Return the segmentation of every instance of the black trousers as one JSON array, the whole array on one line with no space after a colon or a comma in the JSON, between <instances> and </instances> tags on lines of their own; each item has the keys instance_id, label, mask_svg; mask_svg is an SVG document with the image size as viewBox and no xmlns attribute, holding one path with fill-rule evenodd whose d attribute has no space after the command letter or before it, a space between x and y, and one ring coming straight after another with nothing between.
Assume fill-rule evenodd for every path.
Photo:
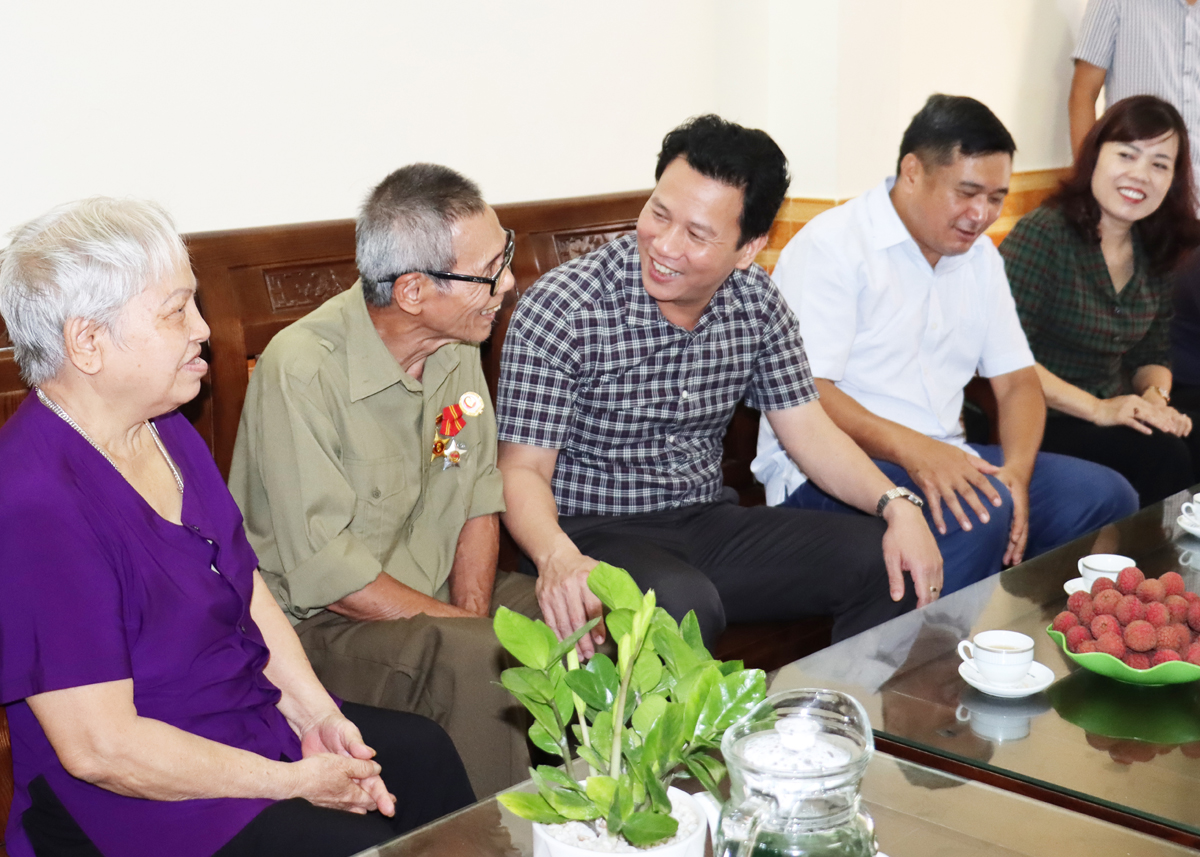
<instances>
[{"instance_id":1,"label":"black trousers","mask_svg":"<svg viewBox=\"0 0 1200 857\"><path fill-rule=\"evenodd\" d=\"M705 643L711 649L728 622L784 621L811 616L834 616L833 641L853 635L913 608L917 602L910 579L906 579L906 596L899 602L891 601L881 544L886 525L877 518L779 507L742 507L730 500L653 513L616 516L562 516L558 523L584 554L627 570L643 590L654 588L658 604L678 620L695 609ZM521 570L535 574L534 565L525 559Z\"/></svg>"},{"instance_id":2,"label":"black trousers","mask_svg":"<svg viewBox=\"0 0 1200 857\"><path fill-rule=\"evenodd\" d=\"M475 799L461 761L446 733L433 721L411 714L346 703L342 712L359 727L367 744L376 750L386 788L397 797L395 817L389 819L376 812L361 815L318 807L302 799L283 800L265 809L214 855L220 857L347 857L472 803ZM46 786L43 793L30 789L34 804L21 818L37 857L100 857L100 853ZM151 831L131 831L129 835L152 835Z\"/></svg>"},{"instance_id":3,"label":"black trousers","mask_svg":"<svg viewBox=\"0 0 1200 857\"><path fill-rule=\"evenodd\" d=\"M1149 436L1124 426L1102 427L1081 419L1056 413L1047 418L1042 445L1042 450L1070 455L1108 466L1127 478L1138 493L1140 503L1143 507L1183 490L1200 481L1200 415L1179 403L1181 411L1187 412L1196 424L1190 436L1181 438L1154 429Z\"/></svg>"}]
</instances>

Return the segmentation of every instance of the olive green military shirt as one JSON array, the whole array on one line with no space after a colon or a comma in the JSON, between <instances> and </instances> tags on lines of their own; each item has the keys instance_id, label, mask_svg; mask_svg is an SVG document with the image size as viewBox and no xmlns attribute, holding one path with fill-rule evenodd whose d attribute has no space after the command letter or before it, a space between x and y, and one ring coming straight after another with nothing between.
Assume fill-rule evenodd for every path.
<instances>
[{"instance_id":1,"label":"olive green military shirt","mask_svg":"<svg viewBox=\"0 0 1200 857\"><path fill-rule=\"evenodd\" d=\"M477 345L456 343L444 346L426 359L421 382L406 373L391 355L371 323L359 283L274 336L251 376L234 451L229 486L243 513L248 537L257 554L265 580L293 624L321 612L326 606L370 584L382 570L413 589L446 602L458 535L467 519L504 511L501 475L496 467L496 424ZM456 466L445 466L445 456L431 460L440 414L470 391L483 400L482 414L463 417L464 425L453 439L467 450Z\"/></svg>"}]
</instances>

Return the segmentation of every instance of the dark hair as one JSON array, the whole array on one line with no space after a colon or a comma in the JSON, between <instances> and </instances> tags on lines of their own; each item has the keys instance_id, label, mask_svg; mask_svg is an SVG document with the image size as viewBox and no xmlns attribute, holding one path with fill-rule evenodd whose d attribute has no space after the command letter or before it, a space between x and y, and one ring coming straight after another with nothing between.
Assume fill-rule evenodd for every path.
<instances>
[{"instance_id":1,"label":"dark hair","mask_svg":"<svg viewBox=\"0 0 1200 857\"><path fill-rule=\"evenodd\" d=\"M1172 184L1159 208L1134 224L1146 253L1151 272L1157 275L1165 274L1175 267L1185 253L1200 244L1200 226L1195 217L1196 205L1188 133L1181 116L1173 105L1155 96L1139 95L1120 100L1111 106L1089 131L1082 143L1072 172L1045 204L1059 208L1068 222L1087 242L1099 243L1100 208L1092 191L1092 180L1101 147L1108 142L1131 142L1156 138L1173 131L1179 142Z\"/></svg>"},{"instance_id":2,"label":"dark hair","mask_svg":"<svg viewBox=\"0 0 1200 857\"><path fill-rule=\"evenodd\" d=\"M787 159L773 139L762 130L746 128L711 114L690 119L666 135L658 158L655 179L660 179L667 166L678 157L683 156L690 167L705 176L743 191L743 204L739 219L740 234L738 248L768 232L783 201L790 183Z\"/></svg>"},{"instance_id":3,"label":"dark hair","mask_svg":"<svg viewBox=\"0 0 1200 857\"><path fill-rule=\"evenodd\" d=\"M913 117L902 138L897 165L897 176L900 171L900 163L907 154L914 153L925 166L945 166L952 162L956 154L971 157L1002 152L1011 156L1016 150L1015 142L1005 126L986 105L970 97L935 94L930 96L920 111Z\"/></svg>"},{"instance_id":4,"label":"dark hair","mask_svg":"<svg viewBox=\"0 0 1200 857\"><path fill-rule=\"evenodd\" d=\"M450 168L434 164L418 163L397 169L373 189L362 207L356 225L356 259L367 303L381 308L391 304L394 283L387 279L403 272L428 270L449 272L456 263L452 242L452 227L459 220L485 211L487 207L476 184ZM452 288L446 281L434 279L435 287L443 291Z\"/></svg>"}]
</instances>

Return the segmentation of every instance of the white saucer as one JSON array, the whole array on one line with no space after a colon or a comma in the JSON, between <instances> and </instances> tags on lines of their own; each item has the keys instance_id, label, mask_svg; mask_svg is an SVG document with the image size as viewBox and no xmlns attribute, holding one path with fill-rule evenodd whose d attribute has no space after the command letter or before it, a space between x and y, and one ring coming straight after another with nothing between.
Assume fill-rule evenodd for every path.
<instances>
[{"instance_id":1,"label":"white saucer","mask_svg":"<svg viewBox=\"0 0 1200 857\"><path fill-rule=\"evenodd\" d=\"M1177 522L1180 527L1193 536L1200 537L1200 526L1190 522L1186 516L1181 515L1177 518Z\"/></svg>"},{"instance_id":2,"label":"white saucer","mask_svg":"<svg viewBox=\"0 0 1200 857\"><path fill-rule=\"evenodd\" d=\"M1011 685L994 685L984 678L975 666L968 661L963 661L959 667L959 674L969 685L986 694L997 697L1013 699L1031 695L1046 689L1054 680L1054 673L1047 667L1036 661L1032 662L1030 672L1018 683Z\"/></svg>"},{"instance_id":3,"label":"white saucer","mask_svg":"<svg viewBox=\"0 0 1200 857\"><path fill-rule=\"evenodd\" d=\"M1090 592L1092 584L1082 577L1078 577L1063 583L1063 590L1069 595L1079 592Z\"/></svg>"}]
</instances>

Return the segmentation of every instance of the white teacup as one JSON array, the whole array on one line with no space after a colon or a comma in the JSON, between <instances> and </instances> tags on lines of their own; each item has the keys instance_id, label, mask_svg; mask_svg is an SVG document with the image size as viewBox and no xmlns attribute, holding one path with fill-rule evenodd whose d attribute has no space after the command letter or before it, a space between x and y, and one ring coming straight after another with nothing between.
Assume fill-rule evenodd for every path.
<instances>
[{"instance_id":1,"label":"white teacup","mask_svg":"<svg viewBox=\"0 0 1200 857\"><path fill-rule=\"evenodd\" d=\"M1180 553L1179 560L1180 564L1187 566L1194 569L1200 569L1200 551L1185 550Z\"/></svg>"},{"instance_id":2,"label":"white teacup","mask_svg":"<svg viewBox=\"0 0 1200 857\"><path fill-rule=\"evenodd\" d=\"M1017 632L1005 630L991 630L976 634L972 641L963 640L958 645L958 652L964 661L970 661L987 682L996 685L1014 685L1028 674L1033 660L1034 641L1027 635Z\"/></svg>"},{"instance_id":3,"label":"white teacup","mask_svg":"<svg viewBox=\"0 0 1200 857\"><path fill-rule=\"evenodd\" d=\"M1101 577L1106 577L1115 582L1120 571L1136 564L1134 560L1126 556L1111 554L1094 554L1083 557L1078 561L1077 566L1080 574L1089 584Z\"/></svg>"},{"instance_id":4,"label":"white teacup","mask_svg":"<svg viewBox=\"0 0 1200 857\"><path fill-rule=\"evenodd\" d=\"M1196 495L1193 502L1184 502L1181 506L1181 513L1189 522L1195 526L1200 526L1200 495Z\"/></svg>"}]
</instances>

